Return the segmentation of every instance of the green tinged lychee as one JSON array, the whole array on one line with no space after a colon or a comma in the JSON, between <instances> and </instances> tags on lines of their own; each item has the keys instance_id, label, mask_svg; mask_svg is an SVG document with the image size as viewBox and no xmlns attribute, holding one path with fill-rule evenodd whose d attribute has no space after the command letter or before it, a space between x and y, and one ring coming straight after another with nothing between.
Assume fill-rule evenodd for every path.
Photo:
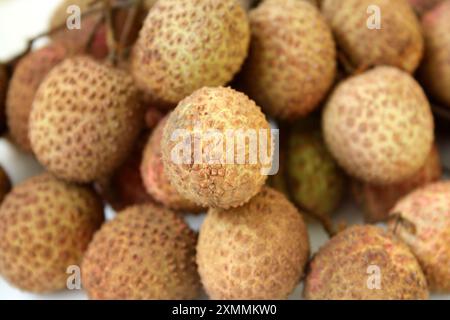
<instances>
[{"instance_id":1,"label":"green tinged lychee","mask_svg":"<svg viewBox=\"0 0 450 320\"><path fill-rule=\"evenodd\" d=\"M104 219L102 203L91 188L67 183L57 179L49 174L43 174L32 178L17 186L6 197L0 208L0 274L13 285L24 290L36 292L51 292L66 288L68 274L66 273L69 267L80 265L84 253L94 233L100 226Z\"/></svg>"},{"instance_id":2,"label":"green tinged lychee","mask_svg":"<svg viewBox=\"0 0 450 320\"><path fill-rule=\"evenodd\" d=\"M61 178L71 181L82 182L90 182L111 174L125 159L130 152L144 122L144 111L139 100L138 92L130 76L125 72L97 62L87 57L77 57L67 59L52 70L41 85L36 95L30 118L30 139L33 150L39 161L50 171Z\"/></svg>"},{"instance_id":3,"label":"green tinged lychee","mask_svg":"<svg viewBox=\"0 0 450 320\"><path fill-rule=\"evenodd\" d=\"M139 88L145 91L157 102L173 106L196 90L206 86L218 86L227 84L239 70L247 54L250 37L248 18L242 6L235 0L163 0L157 2L150 11L142 28L132 56L132 73Z\"/></svg>"},{"instance_id":4,"label":"green tinged lychee","mask_svg":"<svg viewBox=\"0 0 450 320\"><path fill-rule=\"evenodd\" d=\"M210 209L201 228L197 249L197 261L202 282L205 289L211 299L285 299L294 289L302 277L309 254L309 243L307 230L301 215L294 205L290 203L284 195L268 187L264 187L259 194L254 197L246 204L240 207L227 210L221 209Z\"/></svg>"},{"instance_id":5,"label":"green tinged lychee","mask_svg":"<svg viewBox=\"0 0 450 320\"><path fill-rule=\"evenodd\" d=\"M90 299L194 299L199 295L200 285L195 258L196 235L181 218L171 211L151 204L147 204L128 208L121 212L111 221L105 224L96 234L87 251L82 264L82 282Z\"/></svg>"},{"instance_id":6,"label":"green tinged lychee","mask_svg":"<svg viewBox=\"0 0 450 320\"><path fill-rule=\"evenodd\" d=\"M418 262L407 246L379 227L365 225L351 227L339 233L326 243L314 256L310 263L305 282L304 295L306 299L317 300L385 300L428 299L427 282Z\"/></svg>"}]
</instances>

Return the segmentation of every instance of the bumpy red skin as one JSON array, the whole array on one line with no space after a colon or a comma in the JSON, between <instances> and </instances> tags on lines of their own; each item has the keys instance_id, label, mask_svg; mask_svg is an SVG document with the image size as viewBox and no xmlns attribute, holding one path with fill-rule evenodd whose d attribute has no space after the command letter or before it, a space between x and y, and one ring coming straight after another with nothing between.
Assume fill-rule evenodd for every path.
<instances>
[{"instance_id":1,"label":"bumpy red skin","mask_svg":"<svg viewBox=\"0 0 450 320\"><path fill-rule=\"evenodd\" d=\"M395 235L399 238L409 245L409 246L418 259L427 278L431 290L437 292L450 293L450 182L446 181L432 184L415 191L402 199L391 211L392 215L400 216L400 220L393 218L388 227L395 233Z\"/></svg>"},{"instance_id":2,"label":"bumpy red skin","mask_svg":"<svg viewBox=\"0 0 450 320\"><path fill-rule=\"evenodd\" d=\"M442 177L442 167L437 146L434 146L425 164L415 175L400 183L392 185L380 186L369 184L354 180L352 185L353 193L356 199L364 209L365 216L365 220L370 223L385 221L389 216L389 212L400 199L416 189L429 183L437 181Z\"/></svg>"},{"instance_id":3,"label":"bumpy red skin","mask_svg":"<svg viewBox=\"0 0 450 320\"><path fill-rule=\"evenodd\" d=\"M326 243L315 255L311 261L305 283L304 294L305 298L313 300L335 300L339 299L352 300L392 299L396 300L411 299L428 299L428 291L425 277L416 259L407 246L397 240L390 234L375 226L367 225L363 226L353 226L339 233ZM369 272L371 265L379 268L381 278L380 289L370 289L369 282L371 273Z\"/></svg>"}]
</instances>

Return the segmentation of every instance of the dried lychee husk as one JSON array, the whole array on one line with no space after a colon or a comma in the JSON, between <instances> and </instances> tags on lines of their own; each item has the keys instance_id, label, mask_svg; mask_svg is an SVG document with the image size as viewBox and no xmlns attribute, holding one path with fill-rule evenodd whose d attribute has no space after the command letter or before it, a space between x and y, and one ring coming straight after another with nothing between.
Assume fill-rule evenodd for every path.
<instances>
[{"instance_id":1,"label":"dried lychee husk","mask_svg":"<svg viewBox=\"0 0 450 320\"><path fill-rule=\"evenodd\" d=\"M393 67L381 66L356 76L350 77L339 84L332 94L326 105L323 115L323 128L324 136L327 146L340 165L346 170L349 175L372 184L384 185L402 182L417 172L424 164L431 151L434 139L434 123L430 105L420 85L407 73Z\"/></svg>"},{"instance_id":2,"label":"dried lychee husk","mask_svg":"<svg viewBox=\"0 0 450 320\"><path fill-rule=\"evenodd\" d=\"M94 233L100 226L104 219L102 202L90 187L66 183L46 173L32 178L17 186L7 195L0 208L0 274L13 285L23 290L42 293L58 291L66 288L69 275L67 272L69 267L79 267L84 253Z\"/></svg>"},{"instance_id":3,"label":"dried lychee husk","mask_svg":"<svg viewBox=\"0 0 450 320\"><path fill-rule=\"evenodd\" d=\"M46 76L53 68L67 57L68 53L66 49L59 43L56 42L52 44L27 54L18 63L14 70L10 83L6 104L6 110L8 126L12 140L25 151L31 152L31 145L29 139L29 117L36 92Z\"/></svg>"},{"instance_id":4,"label":"dried lychee husk","mask_svg":"<svg viewBox=\"0 0 450 320\"><path fill-rule=\"evenodd\" d=\"M424 43L422 32L418 19L410 5L406 0L323 0L321 8L323 13L332 29L339 48L349 64L356 69L376 65L388 65L398 67L410 73L414 72L422 59ZM381 21L376 21L378 16Z\"/></svg>"},{"instance_id":5,"label":"dried lychee husk","mask_svg":"<svg viewBox=\"0 0 450 320\"><path fill-rule=\"evenodd\" d=\"M420 78L426 89L432 97L442 104L450 108L450 63L449 59L450 53L450 1L446 1L435 7L422 17L422 25L425 37L425 56L420 69Z\"/></svg>"},{"instance_id":6,"label":"dried lychee husk","mask_svg":"<svg viewBox=\"0 0 450 320\"><path fill-rule=\"evenodd\" d=\"M167 0L156 2L148 14L133 51L132 58L132 73L137 84L140 89L147 92L154 102L163 105L173 106L196 90L206 86L219 86L227 84L239 70L247 55L250 38L249 25L247 15L241 5L235 0Z\"/></svg>"},{"instance_id":7,"label":"dried lychee husk","mask_svg":"<svg viewBox=\"0 0 450 320\"><path fill-rule=\"evenodd\" d=\"M144 111L139 100L138 92L131 78L127 73L96 61L88 57L83 56L65 60L51 71L39 88L37 92L30 117L30 139L33 151L40 162L50 171L59 177L69 181L80 182L90 182L109 175L125 160L141 130L143 123Z\"/></svg>"},{"instance_id":8,"label":"dried lychee husk","mask_svg":"<svg viewBox=\"0 0 450 320\"><path fill-rule=\"evenodd\" d=\"M418 188L425 185L439 180L442 175L442 167L438 150L436 144L427 159L425 165L416 173L411 177L402 182L396 184L379 186L355 180L352 183L352 190L357 202L361 205L364 210L365 221L371 223L385 221L388 219L390 211L398 201L409 193Z\"/></svg>"},{"instance_id":9,"label":"dried lychee husk","mask_svg":"<svg viewBox=\"0 0 450 320\"><path fill-rule=\"evenodd\" d=\"M142 162L140 166L140 173L146 190L152 197L165 206L175 211L190 212L199 212L203 210L202 207L187 199L180 195L176 188L172 186L165 172L162 158L161 147L161 142L163 135L163 130L168 118L168 115L160 121L155 129L150 136L146 145L143 151L143 155Z\"/></svg>"},{"instance_id":10,"label":"dried lychee husk","mask_svg":"<svg viewBox=\"0 0 450 320\"><path fill-rule=\"evenodd\" d=\"M294 290L301 278L309 255L309 243L307 230L301 215L284 195L268 187L264 187L261 192L243 206L227 210L221 209L210 209L201 228L197 248L197 261L202 282L205 289L211 299L285 299Z\"/></svg>"},{"instance_id":11,"label":"dried lychee husk","mask_svg":"<svg viewBox=\"0 0 450 320\"><path fill-rule=\"evenodd\" d=\"M306 1L290 0L266 0L250 13L252 40L249 54L240 76L245 92L271 116L284 120L292 120L310 113L317 107L333 84L336 72L336 54L335 45L331 31L317 8Z\"/></svg>"},{"instance_id":12,"label":"dried lychee husk","mask_svg":"<svg viewBox=\"0 0 450 320\"><path fill-rule=\"evenodd\" d=\"M314 256L310 263L305 282L304 293L305 298L313 300L380 300L428 299L427 282L418 262L407 246L379 227L365 225L351 227L340 232L325 244Z\"/></svg>"},{"instance_id":13,"label":"dried lychee husk","mask_svg":"<svg viewBox=\"0 0 450 320\"><path fill-rule=\"evenodd\" d=\"M171 183L183 197L201 206L227 208L240 206L256 195L264 184L271 169L273 156L272 137L268 121L257 105L244 94L230 88L218 87L203 87L181 101L176 108L170 115L166 123L161 144L164 170ZM255 139L245 139L247 133L256 135ZM234 153L226 149L234 142ZM265 153L266 157L261 156Z\"/></svg>"},{"instance_id":14,"label":"dried lychee husk","mask_svg":"<svg viewBox=\"0 0 450 320\"><path fill-rule=\"evenodd\" d=\"M128 208L121 212L111 221L105 224L96 234L87 251L82 264L82 279L84 288L91 299L163 299L167 300L192 299L199 297L200 283L195 258L196 235L181 218L171 211L155 205L146 204Z\"/></svg>"},{"instance_id":15,"label":"dried lychee husk","mask_svg":"<svg viewBox=\"0 0 450 320\"><path fill-rule=\"evenodd\" d=\"M431 184L415 191L400 200L397 204L391 211L392 218L389 224L390 230L400 239L408 245L419 261L427 279L431 291L445 293L450 293L450 182L446 181Z\"/></svg>"}]
</instances>

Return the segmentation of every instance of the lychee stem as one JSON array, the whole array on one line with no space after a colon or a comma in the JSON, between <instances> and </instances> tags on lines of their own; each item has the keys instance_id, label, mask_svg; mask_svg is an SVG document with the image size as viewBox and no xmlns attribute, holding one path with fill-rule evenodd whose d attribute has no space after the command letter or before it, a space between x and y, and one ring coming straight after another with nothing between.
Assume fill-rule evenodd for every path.
<instances>
[{"instance_id":1,"label":"lychee stem","mask_svg":"<svg viewBox=\"0 0 450 320\"><path fill-rule=\"evenodd\" d=\"M142 0L136 0L127 14L127 16L122 33L120 36L119 45L119 54L121 58L125 55L126 42L131 32L132 26L133 26L138 15L140 9L142 5Z\"/></svg>"},{"instance_id":2,"label":"lychee stem","mask_svg":"<svg viewBox=\"0 0 450 320\"><path fill-rule=\"evenodd\" d=\"M109 54L108 59L111 64L116 66L117 60L117 52L118 46L117 42L115 38L114 28L112 16L113 16L113 7L111 4L110 0L103 0L103 10L105 18L106 24L106 37Z\"/></svg>"}]
</instances>

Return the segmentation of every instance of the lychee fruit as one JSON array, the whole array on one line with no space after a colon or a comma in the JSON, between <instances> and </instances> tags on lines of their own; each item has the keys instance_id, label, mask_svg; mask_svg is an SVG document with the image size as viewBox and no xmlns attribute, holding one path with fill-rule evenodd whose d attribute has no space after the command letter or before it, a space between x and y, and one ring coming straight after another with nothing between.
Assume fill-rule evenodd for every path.
<instances>
[{"instance_id":1,"label":"lychee fruit","mask_svg":"<svg viewBox=\"0 0 450 320\"><path fill-rule=\"evenodd\" d=\"M314 110L325 96L334 81L336 70L336 56L335 45L331 31L317 8L306 1L290 0L266 0L250 13L250 18L252 38L249 56L244 66L239 79L242 83L245 92L270 115L283 120L291 120L305 115Z\"/></svg>"},{"instance_id":2,"label":"lychee fruit","mask_svg":"<svg viewBox=\"0 0 450 320\"><path fill-rule=\"evenodd\" d=\"M305 298L312 300L385 300L428 299L427 282L418 262L407 246L379 227L365 225L351 227L339 233L326 243L314 256L309 266L305 282L304 293Z\"/></svg>"},{"instance_id":3,"label":"lychee fruit","mask_svg":"<svg viewBox=\"0 0 450 320\"><path fill-rule=\"evenodd\" d=\"M415 174L425 163L427 158L430 153L434 139L434 123L429 102L419 84L407 73L393 67L382 66L345 80L335 89L326 105L323 115L323 125L324 137L328 147L339 163L350 175L369 183L383 185L401 182Z\"/></svg>"},{"instance_id":4,"label":"lychee fruit","mask_svg":"<svg viewBox=\"0 0 450 320\"><path fill-rule=\"evenodd\" d=\"M349 64L356 69L376 65L388 65L398 67L410 73L414 72L420 63L423 53L424 41L419 21L412 8L406 0L323 0L322 5L322 11L332 29L339 48Z\"/></svg>"},{"instance_id":5,"label":"lychee fruit","mask_svg":"<svg viewBox=\"0 0 450 320\"><path fill-rule=\"evenodd\" d=\"M29 122L29 117L36 92L46 75L58 64L65 59L68 53L66 49L58 43L44 47L28 54L21 59L15 68L11 80L7 98L6 107L7 121L11 136L14 142L25 151L31 152L31 147L28 134Z\"/></svg>"},{"instance_id":6,"label":"lychee fruit","mask_svg":"<svg viewBox=\"0 0 450 320\"><path fill-rule=\"evenodd\" d=\"M182 196L201 206L227 208L239 206L246 202L260 191L267 178L266 171L270 170L272 163L272 137L269 124L258 106L244 94L230 88L218 87L214 88L206 87L198 90L188 97L182 100L170 115L166 123L161 144L164 170L170 182ZM261 158L262 153L266 153L267 157Z\"/></svg>"},{"instance_id":7,"label":"lychee fruit","mask_svg":"<svg viewBox=\"0 0 450 320\"><path fill-rule=\"evenodd\" d=\"M88 187L70 184L57 179L49 174L43 174L32 178L17 186L6 197L0 208L0 274L13 285L23 290L35 292L52 292L66 288L68 276L67 271L70 266L79 266L83 255L94 233L100 226L103 221L103 205L92 189Z\"/></svg>"},{"instance_id":8,"label":"lychee fruit","mask_svg":"<svg viewBox=\"0 0 450 320\"><path fill-rule=\"evenodd\" d=\"M70 181L81 182L90 182L110 174L124 161L129 152L143 125L143 108L139 101L138 91L135 87L131 78L126 73L95 61L87 57L77 57L66 60L52 70L41 85L36 95L30 118L30 139L33 150L39 161L50 171L59 177Z\"/></svg>"},{"instance_id":9,"label":"lychee fruit","mask_svg":"<svg viewBox=\"0 0 450 320\"><path fill-rule=\"evenodd\" d=\"M425 37L425 56L420 71L420 78L426 89L436 100L450 108L450 62L449 58L450 54L450 1L445 1L424 15L422 19L422 25Z\"/></svg>"},{"instance_id":10,"label":"lychee fruit","mask_svg":"<svg viewBox=\"0 0 450 320\"><path fill-rule=\"evenodd\" d=\"M420 16L424 14L428 11L430 10L437 5L446 0L408 0L409 3Z\"/></svg>"},{"instance_id":11,"label":"lychee fruit","mask_svg":"<svg viewBox=\"0 0 450 320\"><path fill-rule=\"evenodd\" d=\"M423 167L411 177L402 182L391 185L386 185L380 186L362 182L355 180L352 183L352 190L356 200L361 205L364 210L365 221L371 223L385 221L388 219L390 211L399 200L414 190L429 183L437 181L442 177L442 167L438 151L437 146L434 146Z\"/></svg>"},{"instance_id":12,"label":"lychee fruit","mask_svg":"<svg viewBox=\"0 0 450 320\"><path fill-rule=\"evenodd\" d=\"M9 177L2 166L0 166L0 204L1 204L8 193L10 192L11 188L11 182Z\"/></svg>"},{"instance_id":13,"label":"lychee fruit","mask_svg":"<svg viewBox=\"0 0 450 320\"><path fill-rule=\"evenodd\" d=\"M197 249L197 261L202 284L211 299L285 299L294 289L301 279L309 254L309 241L306 227L300 214L284 195L268 187L264 187L261 192L242 207L227 210L211 208L208 213L200 231Z\"/></svg>"},{"instance_id":14,"label":"lychee fruit","mask_svg":"<svg viewBox=\"0 0 450 320\"><path fill-rule=\"evenodd\" d=\"M156 103L168 105L175 105L181 100L203 86L218 86L227 84L239 70L247 55L250 37L249 25L246 12L236 0L167 0L156 2L148 14L133 51L132 60L132 73L139 88L147 92Z\"/></svg>"},{"instance_id":15,"label":"lychee fruit","mask_svg":"<svg viewBox=\"0 0 450 320\"><path fill-rule=\"evenodd\" d=\"M121 212L111 221L106 223L96 234L87 251L82 264L82 283L91 299L194 299L199 295L200 283L195 258L196 235L181 218L171 211L154 205L147 204L128 208Z\"/></svg>"},{"instance_id":16,"label":"lychee fruit","mask_svg":"<svg viewBox=\"0 0 450 320\"><path fill-rule=\"evenodd\" d=\"M417 190L400 200L391 212L392 218L389 224L389 228L396 236L407 244L415 255L421 265L427 279L430 290L435 292L450 293L450 181L434 183Z\"/></svg>"},{"instance_id":17,"label":"lychee fruit","mask_svg":"<svg viewBox=\"0 0 450 320\"><path fill-rule=\"evenodd\" d=\"M140 167L142 159L142 152L148 137L148 133L144 131L138 139L133 149L126 159L114 172L111 176L105 177L96 181L95 185L96 189L106 202L110 204L114 210L119 211L133 205L141 204L156 201L146 192L140 172Z\"/></svg>"},{"instance_id":18,"label":"lychee fruit","mask_svg":"<svg viewBox=\"0 0 450 320\"><path fill-rule=\"evenodd\" d=\"M338 165L328 150L323 139L319 124L314 130L306 130L300 123L291 129L289 139L287 162L287 183L289 192L293 202L303 209L318 215L325 216L329 215L337 209L341 202L345 191L346 179L342 170Z\"/></svg>"},{"instance_id":19,"label":"lychee fruit","mask_svg":"<svg viewBox=\"0 0 450 320\"><path fill-rule=\"evenodd\" d=\"M169 116L167 116L161 120L149 138L143 152L143 156L140 170L143 182L146 190L152 197L165 206L176 211L189 212L200 212L203 208L197 205L191 201L186 199L180 195L174 186L172 186L167 176L166 176L162 159L161 148L161 142L163 135L163 131Z\"/></svg>"},{"instance_id":20,"label":"lychee fruit","mask_svg":"<svg viewBox=\"0 0 450 320\"><path fill-rule=\"evenodd\" d=\"M5 112L6 104L6 99L9 82L9 75L6 66L0 64L0 133L4 133L3 132L6 128L6 110Z\"/></svg>"}]
</instances>

